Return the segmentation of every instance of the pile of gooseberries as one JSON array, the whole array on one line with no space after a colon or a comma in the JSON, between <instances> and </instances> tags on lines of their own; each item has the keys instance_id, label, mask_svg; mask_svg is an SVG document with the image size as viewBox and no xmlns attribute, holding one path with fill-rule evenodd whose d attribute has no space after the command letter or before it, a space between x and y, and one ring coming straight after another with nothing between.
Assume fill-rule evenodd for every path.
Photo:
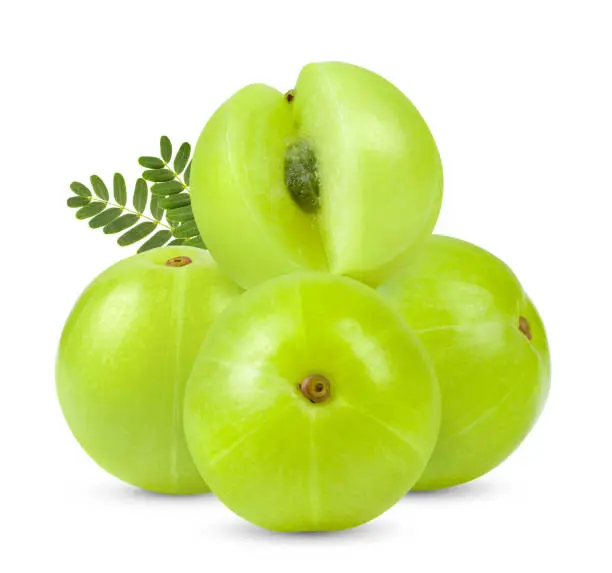
<instances>
[{"instance_id":1,"label":"pile of gooseberries","mask_svg":"<svg viewBox=\"0 0 612 573\"><path fill-rule=\"evenodd\" d=\"M513 272L491 253L461 240L432 234L442 200L442 168L436 144L423 118L403 93L378 75L347 63L318 63L304 67L293 90L283 93L262 84L246 86L222 105L208 121L197 143L191 170L191 200L196 222L208 250L183 246L160 247L123 260L100 274L81 295L68 319L61 338L56 369L57 392L64 415L78 442L102 468L133 486L169 494L214 493L232 511L255 524L276 531L335 530L357 526L379 516L412 489L441 489L474 480L496 467L513 452L531 430L546 400L550 377L550 358L542 320Z\"/></svg>"}]
</instances>

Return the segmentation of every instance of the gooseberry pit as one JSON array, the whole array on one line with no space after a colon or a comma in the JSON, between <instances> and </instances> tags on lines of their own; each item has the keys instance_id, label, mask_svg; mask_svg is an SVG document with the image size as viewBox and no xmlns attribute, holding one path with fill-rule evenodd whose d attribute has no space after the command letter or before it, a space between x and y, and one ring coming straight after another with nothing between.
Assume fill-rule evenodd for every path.
<instances>
[{"instance_id":1,"label":"gooseberry pit","mask_svg":"<svg viewBox=\"0 0 612 573\"><path fill-rule=\"evenodd\" d=\"M307 213L314 213L318 211L319 206L320 184L317 169L317 160L311 145L304 141L298 141L290 144L287 148L285 158L285 181L287 189L293 199L301 209Z\"/></svg>"}]
</instances>

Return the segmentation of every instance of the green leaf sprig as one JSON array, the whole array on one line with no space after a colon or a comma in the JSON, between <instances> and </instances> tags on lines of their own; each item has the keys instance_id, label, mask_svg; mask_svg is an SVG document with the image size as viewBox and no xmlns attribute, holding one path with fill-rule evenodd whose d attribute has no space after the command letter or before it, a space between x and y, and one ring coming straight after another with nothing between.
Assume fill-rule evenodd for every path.
<instances>
[{"instance_id":1,"label":"green leaf sprig","mask_svg":"<svg viewBox=\"0 0 612 573\"><path fill-rule=\"evenodd\" d=\"M160 157L143 156L137 161L145 170L136 182L132 196L131 206L127 206L128 196L125 178L119 173L115 173L113 180L113 196L111 200L108 188L102 179L95 174L90 177L92 191L83 183L73 182L70 187L74 195L67 200L68 207L77 209L76 214L77 219L89 219L89 226L94 229L101 228L105 234L123 233L116 242L121 246L128 246L149 237L138 249L138 253L166 245L184 245L205 248L192 212L190 193L191 145L185 142L179 148L172 163L172 143L166 135L160 138ZM148 181L152 183L150 190L150 202ZM145 213L148 204L150 213Z\"/></svg>"}]
</instances>

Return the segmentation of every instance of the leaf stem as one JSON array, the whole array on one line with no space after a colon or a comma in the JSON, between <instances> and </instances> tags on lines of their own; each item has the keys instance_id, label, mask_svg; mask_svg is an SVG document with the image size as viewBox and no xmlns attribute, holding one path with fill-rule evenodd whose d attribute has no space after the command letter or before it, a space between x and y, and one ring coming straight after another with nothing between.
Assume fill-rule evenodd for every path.
<instances>
[{"instance_id":1,"label":"leaf stem","mask_svg":"<svg viewBox=\"0 0 612 573\"><path fill-rule=\"evenodd\" d=\"M125 206L123 206L113 201L107 200L102 199L98 197L92 198L92 201L98 201L103 203L107 206L110 206L119 208L126 212L137 215L141 218L145 219L156 224L156 225L164 227L174 233L174 228L168 225L157 219L152 218L142 213Z\"/></svg>"},{"instance_id":2,"label":"leaf stem","mask_svg":"<svg viewBox=\"0 0 612 573\"><path fill-rule=\"evenodd\" d=\"M189 193L190 191L190 186L185 183L185 182L177 172L166 162L161 158L164 163L166 168L170 171L171 171L174 176L174 177L177 181L182 184L185 191L186 189Z\"/></svg>"},{"instance_id":3,"label":"leaf stem","mask_svg":"<svg viewBox=\"0 0 612 573\"><path fill-rule=\"evenodd\" d=\"M167 162L162 158L161 158L164 163L166 169L167 169L172 172L173 176L174 174L174 179L178 181L183 187L183 190L186 191L190 194L190 187L177 172L173 169L168 162ZM173 236L175 230L176 229L172 228ZM195 236L199 236L199 233L198 235Z\"/></svg>"}]
</instances>

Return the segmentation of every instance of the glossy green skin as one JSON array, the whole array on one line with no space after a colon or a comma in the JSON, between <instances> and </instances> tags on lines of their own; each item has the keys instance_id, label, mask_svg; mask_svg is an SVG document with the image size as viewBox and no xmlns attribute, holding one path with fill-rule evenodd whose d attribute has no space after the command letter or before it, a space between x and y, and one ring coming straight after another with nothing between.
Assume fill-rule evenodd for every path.
<instances>
[{"instance_id":1,"label":"glossy green skin","mask_svg":"<svg viewBox=\"0 0 612 573\"><path fill-rule=\"evenodd\" d=\"M180 494L209 491L191 460L184 437L182 422L182 403L185 385L200 345L212 321L242 291L222 273L205 250L187 247L165 247L131 257L112 266L96 278L80 297L68 319L62 335L56 367L57 391L63 412L72 432L85 450L104 469L126 482L156 492ZM165 265L167 259L181 255L190 257L193 263L176 269Z\"/></svg>"},{"instance_id":2,"label":"glossy green skin","mask_svg":"<svg viewBox=\"0 0 612 573\"><path fill-rule=\"evenodd\" d=\"M439 393L432 365L419 342L403 321L374 290L348 278L303 272L278 278L247 291L210 329L188 383L185 401L185 430L192 457L213 492L235 513L260 526L277 531L332 530L354 527L374 518L397 502L420 476L434 446L439 426ZM298 383L311 374L323 374L331 383L331 398L314 405L299 392Z\"/></svg>"},{"instance_id":3,"label":"glossy green skin","mask_svg":"<svg viewBox=\"0 0 612 573\"><path fill-rule=\"evenodd\" d=\"M434 235L415 253L403 272L379 289L401 314L426 347L435 365L442 395L442 420L439 441L428 465L415 489L437 489L470 481L493 469L512 453L530 431L544 405L550 384L550 359L546 336L541 319L513 273L504 263L483 249L456 239ZM528 320L532 336L530 341L519 328L520 316Z\"/></svg>"},{"instance_id":4,"label":"glossy green skin","mask_svg":"<svg viewBox=\"0 0 612 573\"><path fill-rule=\"evenodd\" d=\"M325 270L377 284L401 263L409 249L432 232L442 199L442 169L436 145L427 125L411 102L393 85L370 71L344 63L309 64L300 73L291 103L276 89L260 84L248 85L223 104L207 123L196 145L191 173L191 198L197 224L214 257L235 281L245 287L300 269ZM284 166L286 146L294 141L307 141L316 153L320 186L320 210L313 214L305 213L295 202L286 188Z\"/></svg>"}]
</instances>

